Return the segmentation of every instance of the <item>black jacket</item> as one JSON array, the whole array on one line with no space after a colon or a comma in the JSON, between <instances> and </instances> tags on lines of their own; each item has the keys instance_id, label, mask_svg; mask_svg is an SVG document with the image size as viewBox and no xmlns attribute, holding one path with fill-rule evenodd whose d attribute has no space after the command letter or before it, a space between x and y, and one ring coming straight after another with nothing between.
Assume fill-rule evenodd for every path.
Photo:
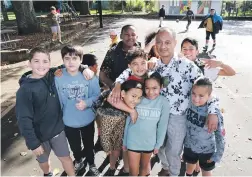
<instances>
[{"instance_id":1,"label":"black jacket","mask_svg":"<svg viewBox=\"0 0 252 177\"><path fill-rule=\"evenodd\" d=\"M198 28L205 28L206 26L205 27L204 22L209 18L211 18L213 25L213 33L217 34L217 32L218 34L221 29L222 31L223 21L221 17L222 16L217 15L211 16L212 15L207 15L202 21L199 26Z\"/></svg>"},{"instance_id":2,"label":"black jacket","mask_svg":"<svg viewBox=\"0 0 252 177\"><path fill-rule=\"evenodd\" d=\"M161 8L159 11L159 17L165 17L165 12L164 8Z\"/></svg>"},{"instance_id":3,"label":"black jacket","mask_svg":"<svg viewBox=\"0 0 252 177\"><path fill-rule=\"evenodd\" d=\"M57 92L55 85L53 72L48 72L46 76L40 79L36 79L30 78L26 74L22 76L19 82L20 87L16 95L16 114L18 122L18 125L22 135L24 136L27 146L29 149L33 150L40 146L42 142L44 142L52 138L64 130L64 125L62 117L62 112Z\"/></svg>"}]
</instances>

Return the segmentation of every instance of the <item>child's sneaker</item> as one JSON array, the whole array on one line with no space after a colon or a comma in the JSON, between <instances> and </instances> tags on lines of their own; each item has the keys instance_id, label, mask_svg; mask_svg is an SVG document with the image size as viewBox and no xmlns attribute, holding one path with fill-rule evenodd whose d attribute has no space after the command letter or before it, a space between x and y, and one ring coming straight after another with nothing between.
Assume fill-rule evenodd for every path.
<instances>
[{"instance_id":1,"label":"child's sneaker","mask_svg":"<svg viewBox=\"0 0 252 177\"><path fill-rule=\"evenodd\" d=\"M75 161L75 165L74 166L76 175L84 166L84 158L81 158L80 161Z\"/></svg>"},{"instance_id":2,"label":"child's sneaker","mask_svg":"<svg viewBox=\"0 0 252 177\"><path fill-rule=\"evenodd\" d=\"M53 173L51 172L47 173L49 174L44 174L44 176L53 176Z\"/></svg>"},{"instance_id":3,"label":"child's sneaker","mask_svg":"<svg viewBox=\"0 0 252 177\"><path fill-rule=\"evenodd\" d=\"M96 167L95 165L91 165L89 168L89 171L92 176L96 176L101 177L102 175Z\"/></svg>"},{"instance_id":4,"label":"child's sneaker","mask_svg":"<svg viewBox=\"0 0 252 177\"><path fill-rule=\"evenodd\" d=\"M203 51L206 52L208 48L208 46L204 46L206 47L203 47Z\"/></svg>"}]
</instances>

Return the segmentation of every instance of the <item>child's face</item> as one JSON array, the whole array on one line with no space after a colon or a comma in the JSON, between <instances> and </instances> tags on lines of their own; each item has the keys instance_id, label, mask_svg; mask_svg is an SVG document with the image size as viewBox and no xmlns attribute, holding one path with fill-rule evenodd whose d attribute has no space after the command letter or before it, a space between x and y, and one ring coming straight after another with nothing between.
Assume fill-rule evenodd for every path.
<instances>
[{"instance_id":1,"label":"child's face","mask_svg":"<svg viewBox=\"0 0 252 177\"><path fill-rule=\"evenodd\" d=\"M78 71L81 64L81 60L79 56L78 56L73 53L71 54L68 53L64 56L63 61L65 66L68 72L76 72Z\"/></svg>"},{"instance_id":2,"label":"child's face","mask_svg":"<svg viewBox=\"0 0 252 177\"><path fill-rule=\"evenodd\" d=\"M125 29L121 35L122 40L125 45L129 47L133 47L135 45L137 38L136 31L134 27L129 27L126 31Z\"/></svg>"},{"instance_id":3,"label":"child's face","mask_svg":"<svg viewBox=\"0 0 252 177\"><path fill-rule=\"evenodd\" d=\"M199 52L196 48L197 47L193 46L190 42L185 42L182 47L181 51L185 57L192 61L194 61L196 58Z\"/></svg>"},{"instance_id":4,"label":"child's face","mask_svg":"<svg viewBox=\"0 0 252 177\"><path fill-rule=\"evenodd\" d=\"M98 64L96 64L94 65L89 67L90 71L91 70L96 74L97 74L98 68Z\"/></svg>"},{"instance_id":5,"label":"child's face","mask_svg":"<svg viewBox=\"0 0 252 177\"><path fill-rule=\"evenodd\" d=\"M32 74L34 78L41 78L45 76L49 70L50 68L50 60L47 54L43 53L35 53L33 56L33 57L29 63L29 66L32 70Z\"/></svg>"},{"instance_id":6,"label":"child's face","mask_svg":"<svg viewBox=\"0 0 252 177\"><path fill-rule=\"evenodd\" d=\"M143 92L142 89L134 88L131 89L127 91L127 92L123 90L121 91L121 95L126 105L133 109L134 108L135 108L138 103L140 103Z\"/></svg>"},{"instance_id":7,"label":"child's face","mask_svg":"<svg viewBox=\"0 0 252 177\"><path fill-rule=\"evenodd\" d=\"M209 88L208 87L200 86L193 86L192 91L192 103L196 106L203 106L208 100L210 96L209 92Z\"/></svg>"},{"instance_id":8,"label":"child's face","mask_svg":"<svg viewBox=\"0 0 252 177\"><path fill-rule=\"evenodd\" d=\"M146 97L149 99L153 100L159 96L160 95L161 87L159 83L154 79L149 79L145 81L145 89Z\"/></svg>"},{"instance_id":9,"label":"child's face","mask_svg":"<svg viewBox=\"0 0 252 177\"><path fill-rule=\"evenodd\" d=\"M113 40L118 36L116 35L110 35L110 38Z\"/></svg>"},{"instance_id":10,"label":"child's face","mask_svg":"<svg viewBox=\"0 0 252 177\"><path fill-rule=\"evenodd\" d=\"M138 57L136 58L127 66L131 69L133 74L138 77L142 77L146 72L148 68L147 67L147 62L144 58Z\"/></svg>"}]
</instances>

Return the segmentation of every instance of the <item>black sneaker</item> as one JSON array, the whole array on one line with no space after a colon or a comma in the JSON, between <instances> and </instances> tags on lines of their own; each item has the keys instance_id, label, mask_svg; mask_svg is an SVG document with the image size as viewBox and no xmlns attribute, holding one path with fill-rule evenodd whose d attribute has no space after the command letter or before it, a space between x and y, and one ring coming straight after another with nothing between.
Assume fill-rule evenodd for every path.
<instances>
[{"instance_id":1,"label":"black sneaker","mask_svg":"<svg viewBox=\"0 0 252 177\"><path fill-rule=\"evenodd\" d=\"M208 46L204 46L206 47L203 47L203 51L206 52L208 48Z\"/></svg>"},{"instance_id":2,"label":"black sneaker","mask_svg":"<svg viewBox=\"0 0 252 177\"><path fill-rule=\"evenodd\" d=\"M115 174L116 169L112 169L110 167L104 175L105 176L114 176Z\"/></svg>"},{"instance_id":3,"label":"black sneaker","mask_svg":"<svg viewBox=\"0 0 252 177\"><path fill-rule=\"evenodd\" d=\"M100 137L99 135L98 138L94 147L95 152L103 151L103 149L100 142L101 142Z\"/></svg>"},{"instance_id":4,"label":"black sneaker","mask_svg":"<svg viewBox=\"0 0 252 177\"><path fill-rule=\"evenodd\" d=\"M53 173L51 172L47 173L49 174L44 174L44 176L53 176Z\"/></svg>"},{"instance_id":5,"label":"black sneaker","mask_svg":"<svg viewBox=\"0 0 252 177\"><path fill-rule=\"evenodd\" d=\"M213 44L212 48L215 48L216 44Z\"/></svg>"},{"instance_id":6,"label":"black sneaker","mask_svg":"<svg viewBox=\"0 0 252 177\"><path fill-rule=\"evenodd\" d=\"M102 175L96 167L95 165L90 165L89 168L89 173L92 177L93 176L101 177Z\"/></svg>"},{"instance_id":7,"label":"black sneaker","mask_svg":"<svg viewBox=\"0 0 252 177\"><path fill-rule=\"evenodd\" d=\"M129 172L125 172L123 169L117 176L129 176Z\"/></svg>"}]
</instances>

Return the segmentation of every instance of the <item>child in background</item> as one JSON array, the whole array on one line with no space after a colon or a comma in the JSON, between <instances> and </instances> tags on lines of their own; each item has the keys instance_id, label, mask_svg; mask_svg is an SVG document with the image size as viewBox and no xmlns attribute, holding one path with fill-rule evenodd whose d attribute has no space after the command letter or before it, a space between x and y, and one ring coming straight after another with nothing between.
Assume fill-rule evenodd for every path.
<instances>
[{"instance_id":1,"label":"child in background","mask_svg":"<svg viewBox=\"0 0 252 177\"><path fill-rule=\"evenodd\" d=\"M21 86L17 92L16 101L16 113L19 127L22 135L24 136L28 149L31 149L36 157L40 167L42 170L45 176L53 176L49 162L49 156L52 149L61 162L64 169L68 176L75 176L74 167L70 154L66 137L64 130L64 124L62 118L62 112L57 92L54 81L54 72L50 72L50 56L48 52L41 48L35 48L31 50L29 58L29 66L31 67L32 71L23 75L19 82Z\"/></svg>"},{"instance_id":2,"label":"child in background","mask_svg":"<svg viewBox=\"0 0 252 177\"><path fill-rule=\"evenodd\" d=\"M140 103L136 107L137 112L138 116L136 123L131 122L130 116L127 119L124 134L123 144L124 150L128 149L129 166L130 172L130 176L144 176L149 175L149 164L152 153L157 154L159 149L163 144L165 138L169 116L169 107L166 106L169 105L168 100L164 97L160 95L160 93L162 86L162 79L159 73L155 72L148 77L145 81L145 96Z\"/></svg>"},{"instance_id":3,"label":"child in background","mask_svg":"<svg viewBox=\"0 0 252 177\"><path fill-rule=\"evenodd\" d=\"M119 40L118 42L118 37L116 32L114 31L116 30L112 30L111 32L110 30L110 37L111 41L110 48L111 48L118 44Z\"/></svg>"},{"instance_id":4,"label":"child in background","mask_svg":"<svg viewBox=\"0 0 252 177\"><path fill-rule=\"evenodd\" d=\"M96 167L94 163L94 123L95 115L91 107L94 101L96 101L100 93L100 89L97 77L94 77L90 80L86 80L79 70L82 60L83 55L83 51L81 47L73 46L68 45L62 48L61 53L64 64L66 68L62 70L62 77L56 77L55 81L61 104L63 112L63 119L65 126L65 130L67 138L75 160L75 167L76 175L84 166L84 159L86 156L86 160L89 166L89 171L92 176L100 176L100 173ZM82 142L85 148L82 150Z\"/></svg>"},{"instance_id":5,"label":"child in background","mask_svg":"<svg viewBox=\"0 0 252 177\"><path fill-rule=\"evenodd\" d=\"M209 78L204 77L196 80L192 88L191 97L191 103L187 111L187 132L184 144L184 149L183 158L187 165L186 172L186 176L192 176L196 166L196 163L199 161L200 168L202 169L202 176L211 176L211 172L215 167L215 163L220 162L221 159L224 152L225 145L225 141L224 137L225 135L225 131L223 123L223 118L220 110L217 110L218 122L218 127L216 131L212 133L209 133L205 124L207 118L208 112L208 106L207 102L211 96L212 90L212 84Z\"/></svg>"},{"instance_id":6,"label":"child in background","mask_svg":"<svg viewBox=\"0 0 252 177\"><path fill-rule=\"evenodd\" d=\"M49 24L51 28L52 34L52 40L53 42L57 40L58 38L59 43L63 44L62 43L61 38L60 21L60 17L56 10L56 9L53 5L50 9L51 11L47 16L49 19Z\"/></svg>"}]
</instances>

